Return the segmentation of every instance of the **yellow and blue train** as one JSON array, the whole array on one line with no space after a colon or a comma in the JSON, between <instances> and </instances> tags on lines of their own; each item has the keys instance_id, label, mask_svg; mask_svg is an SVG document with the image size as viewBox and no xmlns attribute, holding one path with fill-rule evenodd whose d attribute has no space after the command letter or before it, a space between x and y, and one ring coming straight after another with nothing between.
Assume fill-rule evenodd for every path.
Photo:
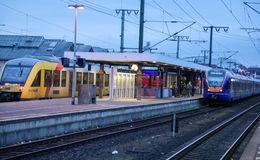
<instances>
[{"instance_id":1,"label":"yellow and blue train","mask_svg":"<svg viewBox=\"0 0 260 160\"><path fill-rule=\"evenodd\" d=\"M35 99L48 98L67 97L71 96L72 80L72 68L68 68L64 67L61 63L48 61L32 58L19 58L8 61L2 68L0 75L0 101L8 101L24 99ZM96 84L96 80L98 75L96 71L89 71L85 69L81 68L76 68L76 90L75 94L77 97L77 89L79 84ZM104 95L108 95L109 89L109 74L105 74L105 82Z\"/></svg>"},{"instance_id":2,"label":"yellow and blue train","mask_svg":"<svg viewBox=\"0 0 260 160\"><path fill-rule=\"evenodd\" d=\"M206 74L204 86L204 99L210 101L232 101L248 97L253 95L260 94L260 80L238 74L236 74L224 69L220 69L216 68L217 69L212 69L207 72Z\"/></svg>"}]
</instances>

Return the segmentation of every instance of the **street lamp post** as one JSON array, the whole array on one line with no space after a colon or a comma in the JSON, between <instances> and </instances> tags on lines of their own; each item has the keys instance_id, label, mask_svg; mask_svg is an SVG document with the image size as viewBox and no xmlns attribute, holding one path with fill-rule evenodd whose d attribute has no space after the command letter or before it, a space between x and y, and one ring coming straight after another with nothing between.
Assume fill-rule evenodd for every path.
<instances>
[{"instance_id":1,"label":"street lamp post","mask_svg":"<svg viewBox=\"0 0 260 160\"><path fill-rule=\"evenodd\" d=\"M73 64L73 68L72 83L72 99L71 104L74 105L75 103L75 89L76 73L76 53L77 49L76 44L77 26L77 19L78 13L78 9L83 9L84 7L84 5L68 5L68 8L71 8L75 10L75 20L74 35L74 49Z\"/></svg>"}]
</instances>

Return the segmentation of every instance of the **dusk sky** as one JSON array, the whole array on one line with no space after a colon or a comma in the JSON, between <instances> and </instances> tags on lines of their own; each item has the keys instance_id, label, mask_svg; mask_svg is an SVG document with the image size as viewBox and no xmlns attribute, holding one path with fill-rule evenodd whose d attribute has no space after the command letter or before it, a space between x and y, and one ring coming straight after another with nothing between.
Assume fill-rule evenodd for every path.
<instances>
[{"instance_id":1,"label":"dusk sky","mask_svg":"<svg viewBox=\"0 0 260 160\"><path fill-rule=\"evenodd\" d=\"M229 26L228 33L222 29L218 32L214 31L213 36L213 58L223 57L227 57L234 54L234 52L239 51L232 58L247 66L260 66L260 30L260 14L246 6L243 0L145 0L145 18L144 41L144 46L148 41L152 45L162 40L189 25L193 21L197 22L193 26L177 34L183 36L189 36L189 40L206 40L206 43L202 43L180 42L180 57L202 56L201 50L209 50L209 31L205 32L202 26ZM53 39L62 39L73 42L74 34L74 10L67 8L68 4L82 4L87 7L83 10L79 10L78 21L78 29L77 42L99 47L113 49L119 52L120 42L121 15L116 14L115 9L134 9L139 10L140 6L140 0L41 0L0 0L0 7L1 16L0 21L0 34L11 35L29 35L42 36ZM138 48L139 20L139 15L132 14L126 15L125 34L125 47ZM176 41L166 41L156 46L158 52L166 52L173 55L176 54ZM260 12L260 4L249 4L259 12ZM179 21L179 23L153 22L149 21ZM240 28L256 28L259 30L244 30ZM249 1L259 3L259 0Z\"/></svg>"}]
</instances>

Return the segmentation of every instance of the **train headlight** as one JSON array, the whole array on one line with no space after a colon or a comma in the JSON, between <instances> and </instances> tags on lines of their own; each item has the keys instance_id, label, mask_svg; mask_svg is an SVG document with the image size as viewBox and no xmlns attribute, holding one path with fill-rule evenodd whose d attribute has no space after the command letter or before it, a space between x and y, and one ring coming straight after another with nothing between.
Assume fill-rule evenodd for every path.
<instances>
[{"instance_id":1,"label":"train headlight","mask_svg":"<svg viewBox=\"0 0 260 160\"><path fill-rule=\"evenodd\" d=\"M208 92L210 92L210 89L208 89Z\"/></svg>"},{"instance_id":2,"label":"train headlight","mask_svg":"<svg viewBox=\"0 0 260 160\"><path fill-rule=\"evenodd\" d=\"M23 88L24 87L19 87L19 91L22 92Z\"/></svg>"},{"instance_id":3,"label":"train headlight","mask_svg":"<svg viewBox=\"0 0 260 160\"><path fill-rule=\"evenodd\" d=\"M223 90L221 89L218 91L223 92Z\"/></svg>"}]
</instances>

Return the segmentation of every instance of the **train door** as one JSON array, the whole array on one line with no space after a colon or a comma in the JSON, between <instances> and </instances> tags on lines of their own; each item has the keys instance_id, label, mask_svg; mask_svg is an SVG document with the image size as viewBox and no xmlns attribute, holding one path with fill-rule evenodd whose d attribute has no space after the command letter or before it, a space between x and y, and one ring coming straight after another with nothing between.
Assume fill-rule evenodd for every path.
<instances>
[{"instance_id":1,"label":"train door","mask_svg":"<svg viewBox=\"0 0 260 160\"><path fill-rule=\"evenodd\" d=\"M76 72L76 83L75 88L76 86L75 91L75 95L78 96L78 91L79 85L83 84L82 83L82 76L83 78L82 74L83 76L82 72Z\"/></svg>"},{"instance_id":2,"label":"train door","mask_svg":"<svg viewBox=\"0 0 260 160\"><path fill-rule=\"evenodd\" d=\"M52 70L44 70L44 97L46 98L50 98L52 94L51 95L52 90L51 92L52 88L51 90L52 86L52 79L53 75Z\"/></svg>"},{"instance_id":3,"label":"train door","mask_svg":"<svg viewBox=\"0 0 260 160\"><path fill-rule=\"evenodd\" d=\"M69 72L69 79L68 77L69 83L69 89L68 94L69 92L69 97L73 96L72 95L72 82L73 72Z\"/></svg>"},{"instance_id":4,"label":"train door","mask_svg":"<svg viewBox=\"0 0 260 160\"><path fill-rule=\"evenodd\" d=\"M68 72L66 70L62 70L61 73L61 78L60 76L61 82L61 88L60 89L61 93L61 97L68 97L69 95L68 87L69 89L67 81L68 77Z\"/></svg>"},{"instance_id":5,"label":"train door","mask_svg":"<svg viewBox=\"0 0 260 160\"><path fill-rule=\"evenodd\" d=\"M29 88L28 91L29 92L24 92L22 96L22 98L40 98L44 97L44 94L42 94L41 89L43 86L43 84L41 82L44 80L40 77L44 77L42 75L42 73L40 69L36 74L35 76L31 76L33 79L34 77L34 79L30 85L31 86L27 88Z\"/></svg>"},{"instance_id":6,"label":"train door","mask_svg":"<svg viewBox=\"0 0 260 160\"><path fill-rule=\"evenodd\" d=\"M44 83L45 77L44 79L45 73L46 72L42 69L40 70L41 72L40 77L41 75L40 80L40 87L39 91L40 93L39 97L42 98L46 97L45 96L45 94L44 90L45 92L44 87Z\"/></svg>"}]
</instances>

